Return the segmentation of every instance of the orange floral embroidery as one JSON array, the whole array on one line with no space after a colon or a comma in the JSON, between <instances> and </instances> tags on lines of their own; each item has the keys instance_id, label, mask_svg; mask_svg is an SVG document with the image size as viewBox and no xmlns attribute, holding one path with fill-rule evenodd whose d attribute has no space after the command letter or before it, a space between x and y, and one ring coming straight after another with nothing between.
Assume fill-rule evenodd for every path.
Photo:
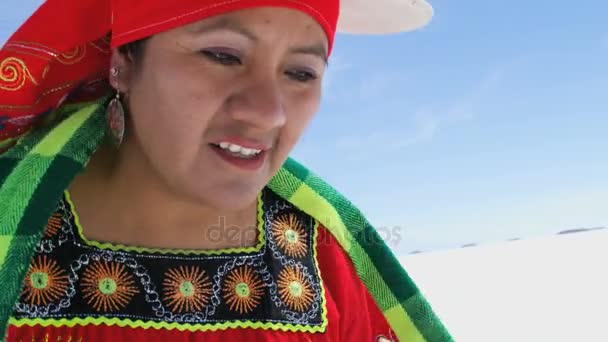
<instances>
[{"instance_id":1,"label":"orange floral embroidery","mask_svg":"<svg viewBox=\"0 0 608 342\"><path fill-rule=\"evenodd\" d=\"M23 293L24 297L24 301L32 305L46 305L57 300L64 294L68 284L68 278L65 271L58 265L56 261L48 258L45 254L34 259L25 278L25 284Z\"/></svg>"},{"instance_id":2,"label":"orange floral embroidery","mask_svg":"<svg viewBox=\"0 0 608 342\"><path fill-rule=\"evenodd\" d=\"M300 312L307 310L313 301L313 292L310 284L303 273L299 268L291 267L287 267L279 273L278 283L280 299L292 310Z\"/></svg>"},{"instance_id":3,"label":"orange floral embroidery","mask_svg":"<svg viewBox=\"0 0 608 342\"><path fill-rule=\"evenodd\" d=\"M62 225L62 215L59 213L53 213L51 217L49 219L44 232L44 237L49 238L53 237L60 229Z\"/></svg>"},{"instance_id":4,"label":"orange floral embroidery","mask_svg":"<svg viewBox=\"0 0 608 342\"><path fill-rule=\"evenodd\" d=\"M83 297L95 310L106 312L120 310L126 306L135 294L139 292L135 285L133 278L126 270L123 264L100 261L89 266L83 273L82 285Z\"/></svg>"},{"instance_id":5,"label":"orange floral embroidery","mask_svg":"<svg viewBox=\"0 0 608 342\"><path fill-rule=\"evenodd\" d=\"M307 234L303 225L294 213L277 218L277 220L273 222L271 232L279 247L284 250L286 254L292 257L302 257L306 255L307 249Z\"/></svg>"},{"instance_id":6,"label":"orange floral embroidery","mask_svg":"<svg viewBox=\"0 0 608 342\"><path fill-rule=\"evenodd\" d=\"M263 294L263 284L258 275L251 269L247 266L244 266L231 271L226 280L223 287L225 301L229 306L230 310L236 311L240 314L251 312L260 304L260 300Z\"/></svg>"},{"instance_id":7,"label":"orange floral embroidery","mask_svg":"<svg viewBox=\"0 0 608 342\"><path fill-rule=\"evenodd\" d=\"M177 269L173 268L166 272L163 282L165 297L165 301L172 311L177 312L186 312L201 311L208 302L209 298L212 293L209 277L205 273L205 271L195 266L190 267L186 266L181 266Z\"/></svg>"}]
</instances>

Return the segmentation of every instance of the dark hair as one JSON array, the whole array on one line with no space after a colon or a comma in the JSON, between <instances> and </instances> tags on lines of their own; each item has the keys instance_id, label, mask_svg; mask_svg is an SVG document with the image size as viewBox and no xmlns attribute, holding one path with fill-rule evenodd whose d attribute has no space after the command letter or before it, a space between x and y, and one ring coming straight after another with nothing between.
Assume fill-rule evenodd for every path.
<instances>
[{"instance_id":1,"label":"dark hair","mask_svg":"<svg viewBox=\"0 0 608 342\"><path fill-rule=\"evenodd\" d=\"M142 61L145 54L145 49L148 38L145 38L123 45L118 48L119 52L129 57L132 61L136 67L140 65Z\"/></svg>"}]
</instances>

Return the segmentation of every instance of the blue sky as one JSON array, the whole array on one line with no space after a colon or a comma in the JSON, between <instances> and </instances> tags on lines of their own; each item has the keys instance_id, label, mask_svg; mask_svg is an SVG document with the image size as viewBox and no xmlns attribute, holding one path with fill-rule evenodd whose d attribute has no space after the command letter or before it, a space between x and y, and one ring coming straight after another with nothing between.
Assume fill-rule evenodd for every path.
<instances>
[{"instance_id":1,"label":"blue sky","mask_svg":"<svg viewBox=\"0 0 608 342\"><path fill-rule=\"evenodd\" d=\"M608 226L608 159L605 152L608 148L608 29L605 24L608 3L597 0L571 3L554 1L517 3L501 0L484 1L478 0L460 1L434 0L435 16L430 26L414 33L380 37L338 35L326 80L322 108L292 154L349 197L383 233L394 232L386 238L397 254L457 247L463 244L551 234L561 230L582 227ZM0 42L5 41L10 33L41 2L29 0L3 0L0 16Z\"/></svg>"}]
</instances>

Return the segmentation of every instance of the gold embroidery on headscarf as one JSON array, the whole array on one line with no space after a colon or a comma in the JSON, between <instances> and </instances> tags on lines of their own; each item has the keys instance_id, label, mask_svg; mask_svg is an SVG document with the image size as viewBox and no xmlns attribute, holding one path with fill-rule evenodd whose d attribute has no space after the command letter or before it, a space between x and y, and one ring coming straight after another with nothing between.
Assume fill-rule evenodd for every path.
<instances>
[{"instance_id":1,"label":"gold embroidery on headscarf","mask_svg":"<svg viewBox=\"0 0 608 342\"><path fill-rule=\"evenodd\" d=\"M43 71L42 75L42 79L45 79L47 74L50 69L50 67L48 64Z\"/></svg>"},{"instance_id":2,"label":"gold embroidery on headscarf","mask_svg":"<svg viewBox=\"0 0 608 342\"><path fill-rule=\"evenodd\" d=\"M70 82L50 89L48 89L41 93L34 103L26 105L6 105L0 104L0 110L19 111L25 111L35 107L42 101L44 97L53 93L67 89L72 87L76 84L74 82ZM102 82L107 79L104 76L103 78L99 78L88 81L88 84L92 84Z\"/></svg>"},{"instance_id":3,"label":"gold embroidery on headscarf","mask_svg":"<svg viewBox=\"0 0 608 342\"><path fill-rule=\"evenodd\" d=\"M36 106L41 102L44 97L52 93L66 89L72 87L74 83L68 83L51 89L50 89L42 93L33 104L25 105L0 105L0 110L28 110Z\"/></svg>"},{"instance_id":4,"label":"gold embroidery on headscarf","mask_svg":"<svg viewBox=\"0 0 608 342\"><path fill-rule=\"evenodd\" d=\"M41 54L44 54L51 57L56 58L59 54L56 50L39 43L35 42L17 41L10 41L3 47L6 48L10 47L19 51L27 50Z\"/></svg>"},{"instance_id":5,"label":"gold embroidery on headscarf","mask_svg":"<svg viewBox=\"0 0 608 342\"><path fill-rule=\"evenodd\" d=\"M31 56L42 59L48 61L49 61L53 58L47 56L30 52L27 52L16 48L8 47L9 48L5 47L2 49L5 51L13 52L17 54Z\"/></svg>"},{"instance_id":6,"label":"gold embroidery on headscarf","mask_svg":"<svg viewBox=\"0 0 608 342\"><path fill-rule=\"evenodd\" d=\"M111 52L109 46L105 41L101 40L97 42L90 42L89 44L96 49L101 52L105 54L109 54Z\"/></svg>"},{"instance_id":7,"label":"gold embroidery on headscarf","mask_svg":"<svg viewBox=\"0 0 608 342\"><path fill-rule=\"evenodd\" d=\"M10 91L19 91L25 84L28 79L36 85L38 85L37 81L33 77L24 62L20 59L13 57L9 57L0 62L0 89Z\"/></svg>"},{"instance_id":8,"label":"gold embroidery on headscarf","mask_svg":"<svg viewBox=\"0 0 608 342\"><path fill-rule=\"evenodd\" d=\"M85 57L86 53L86 45L81 45L83 46L78 46L71 50L63 53L58 56L57 59L60 63L66 65L70 65L75 64L79 62Z\"/></svg>"}]
</instances>

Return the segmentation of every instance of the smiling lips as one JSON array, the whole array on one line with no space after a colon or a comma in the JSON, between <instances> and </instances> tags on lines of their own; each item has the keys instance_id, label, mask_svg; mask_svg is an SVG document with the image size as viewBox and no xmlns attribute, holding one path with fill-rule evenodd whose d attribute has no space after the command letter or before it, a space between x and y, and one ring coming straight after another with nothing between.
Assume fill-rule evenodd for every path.
<instances>
[{"instance_id":1,"label":"smiling lips","mask_svg":"<svg viewBox=\"0 0 608 342\"><path fill-rule=\"evenodd\" d=\"M223 150L228 151L238 156L241 156L245 158L254 157L263 151L259 149L247 148L239 145L226 142L221 142L218 146Z\"/></svg>"},{"instance_id":2,"label":"smiling lips","mask_svg":"<svg viewBox=\"0 0 608 342\"><path fill-rule=\"evenodd\" d=\"M210 144L213 150L225 161L243 170L254 171L259 169L263 164L266 158L266 153L269 149L268 147L260 143L239 138L232 138L230 139L225 139L217 143L212 143Z\"/></svg>"}]
</instances>

